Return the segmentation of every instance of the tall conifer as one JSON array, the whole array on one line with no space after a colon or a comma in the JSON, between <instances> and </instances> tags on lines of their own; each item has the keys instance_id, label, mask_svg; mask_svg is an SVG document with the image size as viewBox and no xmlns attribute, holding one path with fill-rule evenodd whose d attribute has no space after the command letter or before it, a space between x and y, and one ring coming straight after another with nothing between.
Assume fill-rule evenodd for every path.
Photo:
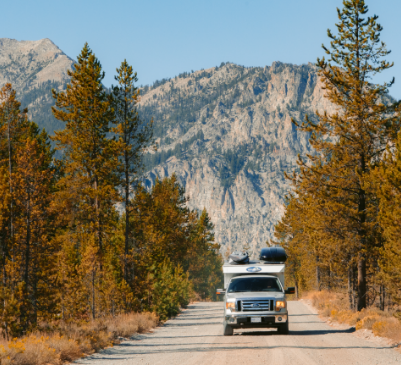
<instances>
[{"instance_id":1,"label":"tall conifer","mask_svg":"<svg viewBox=\"0 0 401 365\"><path fill-rule=\"evenodd\" d=\"M380 223L385 240L381 255L380 264L388 292L399 304L401 301L401 293L400 289L401 281L401 134L399 131L397 143L389 148L386 157L375 173L380 199ZM384 306L384 300L382 300L382 306Z\"/></svg>"},{"instance_id":2,"label":"tall conifer","mask_svg":"<svg viewBox=\"0 0 401 365\"><path fill-rule=\"evenodd\" d=\"M117 70L115 79L118 83L113 89L113 104L116 126L113 130L120 141L122 146L121 150L120 185L124 200L125 231L124 238L124 278L128 283L132 283L133 272L132 261L128 259L132 256L133 240L130 223L131 209L130 195L134 189L134 185L138 178L138 174L142 169L142 156L143 152L150 142L152 137L152 121L148 124L143 123L138 116L137 107L140 93L134 82L138 82L137 74L125 59Z\"/></svg>"},{"instance_id":3,"label":"tall conifer","mask_svg":"<svg viewBox=\"0 0 401 365\"><path fill-rule=\"evenodd\" d=\"M316 113L319 120L315 125L308 117L301 127L312 134L310 141L317 152L317 157L311 157L311 165L302 163L304 168L301 178L308 181L308 187L304 192L322 200L326 206L329 215L343 219L343 232L348 232L355 249L358 272L358 311L366 307L367 285L367 258L377 244L381 242L377 225L378 204L376 195L370 184L372 170L378 163L388 143L394 139L399 128L398 103L390 105L386 100L388 89L394 81L382 85L372 84L373 76L393 66L382 58L389 54L384 43L380 41L381 26L377 22L378 16L367 17L368 8L363 0L345 0L343 9L338 11L338 35L334 35L329 29L328 35L331 39L331 48L324 47L329 59L318 59L317 65L326 91L326 96L338 109L333 115Z\"/></svg>"},{"instance_id":4,"label":"tall conifer","mask_svg":"<svg viewBox=\"0 0 401 365\"><path fill-rule=\"evenodd\" d=\"M113 139L108 136L114 116L112 106L111 97L107 93L102 84L104 76L100 63L86 43L78 58L73 71L68 71L71 80L64 92L53 91L53 95L56 100L56 105L53 109L53 113L56 118L66 123L66 128L61 131L56 131L53 139L56 143L57 148L63 152L63 168L64 174L59 183L61 191L62 201L74 209L66 211L70 216L70 225L78 227L89 235L85 243L80 245L82 258L90 261L91 265L86 261L87 274L90 278L92 316L96 317L96 293L101 281L103 266L103 257L109 233L114 223L114 204L120 199L117 191L118 179L118 151L121 146Z\"/></svg>"}]
</instances>

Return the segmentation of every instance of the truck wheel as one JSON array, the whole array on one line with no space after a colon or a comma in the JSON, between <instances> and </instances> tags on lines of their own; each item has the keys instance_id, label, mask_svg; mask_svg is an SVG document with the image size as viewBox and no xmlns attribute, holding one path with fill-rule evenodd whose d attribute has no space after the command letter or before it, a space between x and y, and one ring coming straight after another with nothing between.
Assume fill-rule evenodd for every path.
<instances>
[{"instance_id":1,"label":"truck wheel","mask_svg":"<svg viewBox=\"0 0 401 365\"><path fill-rule=\"evenodd\" d=\"M280 327L278 329L278 333L281 334L288 334L289 332L289 323L287 319L287 322L284 324L280 325Z\"/></svg>"},{"instance_id":2,"label":"truck wheel","mask_svg":"<svg viewBox=\"0 0 401 365\"><path fill-rule=\"evenodd\" d=\"M232 336L234 332L233 328L225 322L224 323L223 332L224 336Z\"/></svg>"}]
</instances>

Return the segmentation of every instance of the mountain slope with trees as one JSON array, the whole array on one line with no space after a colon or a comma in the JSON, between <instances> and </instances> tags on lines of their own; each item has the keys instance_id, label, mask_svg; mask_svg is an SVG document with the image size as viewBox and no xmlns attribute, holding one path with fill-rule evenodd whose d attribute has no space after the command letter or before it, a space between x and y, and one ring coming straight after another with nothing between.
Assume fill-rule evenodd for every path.
<instances>
[{"instance_id":1,"label":"mountain slope with trees","mask_svg":"<svg viewBox=\"0 0 401 365\"><path fill-rule=\"evenodd\" d=\"M146 186L152 186L156 178L171 176L174 172L190 198L190 206L199 210L206 208L216 228L216 239L222 246L223 251L246 248L255 252L271 238L275 224L284 212L284 197L290 185L284 178L284 172L291 172L297 168L297 154L313 153L307 135L298 132L291 122L291 118L302 119L306 113L312 114L317 110L335 110L325 98L317 77L316 68L312 64L299 66L274 62L271 67L245 67L229 63L211 69L182 74L172 79L159 81L151 87L143 87L138 113L145 120L154 119L154 135L158 144L158 151L145 156L145 164L147 169Z\"/></svg>"}]
</instances>

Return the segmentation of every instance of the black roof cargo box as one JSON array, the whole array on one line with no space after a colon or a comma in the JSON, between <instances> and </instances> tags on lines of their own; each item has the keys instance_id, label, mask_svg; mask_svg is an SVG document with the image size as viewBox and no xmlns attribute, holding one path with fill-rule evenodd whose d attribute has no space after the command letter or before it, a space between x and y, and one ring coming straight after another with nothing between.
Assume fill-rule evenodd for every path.
<instances>
[{"instance_id":1,"label":"black roof cargo box","mask_svg":"<svg viewBox=\"0 0 401 365\"><path fill-rule=\"evenodd\" d=\"M260 255L260 260L270 263L284 263L287 259L287 255L283 247L277 246L275 247L262 248Z\"/></svg>"}]
</instances>

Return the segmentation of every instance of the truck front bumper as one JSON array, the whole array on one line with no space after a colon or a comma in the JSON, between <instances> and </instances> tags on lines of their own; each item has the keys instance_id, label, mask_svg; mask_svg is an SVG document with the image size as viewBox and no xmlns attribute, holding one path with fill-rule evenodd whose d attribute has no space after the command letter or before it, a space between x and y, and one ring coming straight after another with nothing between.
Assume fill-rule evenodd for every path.
<instances>
[{"instance_id":1,"label":"truck front bumper","mask_svg":"<svg viewBox=\"0 0 401 365\"><path fill-rule=\"evenodd\" d=\"M235 328L255 328L259 327L270 328L276 328L283 324L287 323L288 317L288 313L275 313L269 313L247 314L240 314L234 313L225 315L225 319L226 323Z\"/></svg>"}]
</instances>

